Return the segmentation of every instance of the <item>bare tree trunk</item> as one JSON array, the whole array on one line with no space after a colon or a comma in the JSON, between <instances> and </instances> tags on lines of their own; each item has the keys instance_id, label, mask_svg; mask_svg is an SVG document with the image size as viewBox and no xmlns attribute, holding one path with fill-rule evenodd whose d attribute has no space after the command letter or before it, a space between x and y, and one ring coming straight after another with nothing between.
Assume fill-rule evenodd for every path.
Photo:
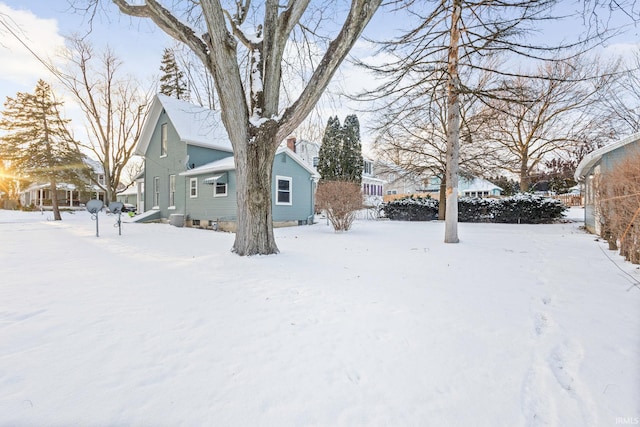
<instances>
[{"instance_id":1,"label":"bare tree trunk","mask_svg":"<svg viewBox=\"0 0 640 427\"><path fill-rule=\"evenodd\" d=\"M527 166L528 159L525 155L521 160L520 173L520 191L524 193L529 191L530 179Z\"/></svg>"},{"instance_id":2,"label":"bare tree trunk","mask_svg":"<svg viewBox=\"0 0 640 427\"><path fill-rule=\"evenodd\" d=\"M448 85L447 138L446 169L445 175L446 187L445 243L458 243L458 189L459 155L460 113L460 106L459 95L460 85L458 73L458 67L459 55L458 50L460 34L461 0L454 0L453 5L448 64Z\"/></svg>"},{"instance_id":3,"label":"bare tree trunk","mask_svg":"<svg viewBox=\"0 0 640 427\"><path fill-rule=\"evenodd\" d=\"M61 216L59 208L59 203L57 195L57 183L56 178L52 176L50 183L52 209L55 221L61 221Z\"/></svg>"},{"instance_id":4,"label":"bare tree trunk","mask_svg":"<svg viewBox=\"0 0 640 427\"><path fill-rule=\"evenodd\" d=\"M251 144L236 144L235 158L237 186L237 200L238 214L236 235L232 251L240 256L260 254L266 255L279 253L273 232L272 208L272 173L273 161L277 145L273 143L275 136L275 128L270 132L265 132L262 127Z\"/></svg>"},{"instance_id":5,"label":"bare tree trunk","mask_svg":"<svg viewBox=\"0 0 640 427\"><path fill-rule=\"evenodd\" d=\"M444 180L444 176L443 179L440 185L439 198L438 220L445 220L446 216L446 183Z\"/></svg>"}]
</instances>

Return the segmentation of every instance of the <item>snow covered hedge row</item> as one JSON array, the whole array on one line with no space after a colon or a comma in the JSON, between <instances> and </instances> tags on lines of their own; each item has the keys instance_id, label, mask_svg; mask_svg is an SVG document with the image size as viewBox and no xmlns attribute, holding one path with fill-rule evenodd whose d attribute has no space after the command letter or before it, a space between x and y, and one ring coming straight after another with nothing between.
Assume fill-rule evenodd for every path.
<instances>
[{"instance_id":1,"label":"snow covered hedge row","mask_svg":"<svg viewBox=\"0 0 640 427\"><path fill-rule=\"evenodd\" d=\"M550 223L557 219L562 218L563 214L568 208L559 200L542 197L526 193L521 193L510 197L498 199L462 197L458 202L458 221L463 222L527 223L531 224L542 223ZM383 204L382 208L384 215L393 220L424 221L437 219L439 202L431 198L416 198L412 197L393 201Z\"/></svg>"}]
</instances>

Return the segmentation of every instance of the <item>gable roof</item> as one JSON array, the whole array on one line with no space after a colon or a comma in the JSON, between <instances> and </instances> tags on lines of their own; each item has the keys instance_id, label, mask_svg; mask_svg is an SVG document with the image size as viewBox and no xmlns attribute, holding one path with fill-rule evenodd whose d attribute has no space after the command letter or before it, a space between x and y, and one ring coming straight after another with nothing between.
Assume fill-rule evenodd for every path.
<instances>
[{"instance_id":1,"label":"gable roof","mask_svg":"<svg viewBox=\"0 0 640 427\"><path fill-rule=\"evenodd\" d=\"M574 174L575 180L579 182L584 180L587 174L602 158L606 154L617 149L640 140L640 133L636 133L631 135L616 142L593 151L585 156L578 165Z\"/></svg>"},{"instance_id":2,"label":"gable roof","mask_svg":"<svg viewBox=\"0 0 640 427\"><path fill-rule=\"evenodd\" d=\"M504 190L502 188L483 178L478 177L474 177L470 180L466 179L468 183L468 188L464 189L464 191L490 191L496 189L502 191Z\"/></svg>"},{"instance_id":3,"label":"gable roof","mask_svg":"<svg viewBox=\"0 0 640 427\"><path fill-rule=\"evenodd\" d=\"M144 156L148 147L160 116L164 110L179 136L180 140L190 145L198 146L232 152L232 146L221 119L219 111L212 110L161 94L156 94L153 100L142 130L140 138L135 150L135 154Z\"/></svg>"},{"instance_id":4,"label":"gable roof","mask_svg":"<svg viewBox=\"0 0 640 427\"><path fill-rule=\"evenodd\" d=\"M207 173L214 173L235 170L234 158L232 156L208 163L181 173L182 176L190 176L199 175ZM281 147L276 151L276 155L283 153L289 157L311 174L314 178L319 178L319 174L313 169L299 156L287 147Z\"/></svg>"}]
</instances>

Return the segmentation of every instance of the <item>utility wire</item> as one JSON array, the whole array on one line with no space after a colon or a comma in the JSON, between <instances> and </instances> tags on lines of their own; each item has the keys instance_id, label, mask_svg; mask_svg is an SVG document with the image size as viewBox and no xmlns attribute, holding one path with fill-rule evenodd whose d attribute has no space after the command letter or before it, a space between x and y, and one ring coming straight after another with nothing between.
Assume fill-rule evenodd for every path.
<instances>
[{"instance_id":1,"label":"utility wire","mask_svg":"<svg viewBox=\"0 0 640 427\"><path fill-rule=\"evenodd\" d=\"M604 250L601 245L597 245L603 253L618 269L631 278L632 286L627 289L627 292L633 288L634 287L640 289L640 281L630 274L622 269Z\"/></svg>"}]
</instances>

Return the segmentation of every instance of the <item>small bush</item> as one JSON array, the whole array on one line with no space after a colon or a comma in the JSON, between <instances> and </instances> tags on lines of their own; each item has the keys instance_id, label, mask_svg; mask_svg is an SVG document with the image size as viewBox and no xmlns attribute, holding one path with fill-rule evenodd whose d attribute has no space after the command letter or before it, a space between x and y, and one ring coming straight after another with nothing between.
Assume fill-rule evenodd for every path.
<instances>
[{"instance_id":1,"label":"small bush","mask_svg":"<svg viewBox=\"0 0 640 427\"><path fill-rule=\"evenodd\" d=\"M562 217L566 207L563 203L557 200L529 194L520 193L510 197L499 199L462 197L458 201L458 221L464 222L526 223L530 224L541 223L550 223ZM393 220L422 221L435 220L437 216L439 204L437 200L429 198L406 198L385 203L382 208L386 216Z\"/></svg>"},{"instance_id":2,"label":"small bush","mask_svg":"<svg viewBox=\"0 0 640 427\"><path fill-rule=\"evenodd\" d=\"M316 203L319 209L325 212L335 231L348 231L351 227L357 211L363 208L363 198L360 186L354 182L336 181L320 181L316 194Z\"/></svg>"}]
</instances>

